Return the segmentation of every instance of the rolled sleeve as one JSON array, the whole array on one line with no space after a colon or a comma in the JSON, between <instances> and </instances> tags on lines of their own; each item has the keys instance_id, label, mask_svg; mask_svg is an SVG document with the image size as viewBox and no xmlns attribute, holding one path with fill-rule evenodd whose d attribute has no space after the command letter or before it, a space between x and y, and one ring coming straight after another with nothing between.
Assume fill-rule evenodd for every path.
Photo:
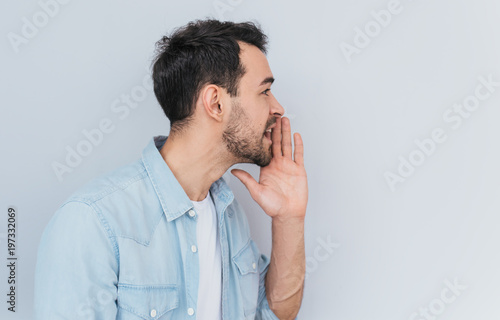
<instances>
[{"instance_id":1,"label":"rolled sleeve","mask_svg":"<svg viewBox=\"0 0 500 320\"><path fill-rule=\"evenodd\" d=\"M38 249L37 260L35 272L34 297L34 311L35 319L115 319L117 311L116 304L117 293L118 255L116 242L105 222L91 206L83 202L71 201L59 208L47 225L42 235Z\"/></svg>"}]
</instances>

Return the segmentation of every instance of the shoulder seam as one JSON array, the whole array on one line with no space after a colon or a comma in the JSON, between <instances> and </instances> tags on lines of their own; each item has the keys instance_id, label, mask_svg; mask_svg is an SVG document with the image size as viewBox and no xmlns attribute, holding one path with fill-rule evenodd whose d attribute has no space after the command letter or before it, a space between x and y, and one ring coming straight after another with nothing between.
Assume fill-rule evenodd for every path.
<instances>
[{"instance_id":1,"label":"shoulder seam","mask_svg":"<svg viewBox=\"0 0 500 320\"><path fill-rule=\"evenodd\" d=\"M143 168L139 173L128 180L122 184L118 186L114 186L110 189L106 189L100 192L101 193L94 194L90 197L83 197L77 194L68 199L63 205L67 203L73 201L82 202L90 205L119 190L124 190L128 187L134 182L142 179L147 176L146 168Z\"/></svg>"}]
</instances>

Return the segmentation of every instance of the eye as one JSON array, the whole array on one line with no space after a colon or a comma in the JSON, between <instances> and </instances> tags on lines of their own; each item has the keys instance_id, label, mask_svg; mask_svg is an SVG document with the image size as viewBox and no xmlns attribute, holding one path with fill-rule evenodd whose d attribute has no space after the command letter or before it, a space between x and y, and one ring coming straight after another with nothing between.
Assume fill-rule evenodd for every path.
<instances>
[{"instance_id":1,"label":"eye","mask_svg":"<svg viewBox=\"0 0 500 320\"><path fill-rule=\"evenodd\" d=\"M269 96L268 93L271 89L267 89L262 92L262 93L266 95L267 96Z\"/></svg>"}]
</instances>

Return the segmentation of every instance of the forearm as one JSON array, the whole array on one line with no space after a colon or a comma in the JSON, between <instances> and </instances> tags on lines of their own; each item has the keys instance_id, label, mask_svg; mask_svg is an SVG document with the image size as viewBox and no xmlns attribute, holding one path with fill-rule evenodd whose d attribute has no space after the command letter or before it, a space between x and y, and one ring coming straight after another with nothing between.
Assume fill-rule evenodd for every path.
<instances>
[{"instance_id":1,"label":"forearm","mask_svg":"<svg viewBox=\"0 0 500 320\"><path fill-rule=\"evenodd\" d=\"M271 309L276 316L281 319L294 319L299 311L302 299L305 270L304 229L304 218L291 218L287 219L273 218L272 225L272 249L270 263L266 278L266 293L268 302Z\"/></svg>"}]
</instances>

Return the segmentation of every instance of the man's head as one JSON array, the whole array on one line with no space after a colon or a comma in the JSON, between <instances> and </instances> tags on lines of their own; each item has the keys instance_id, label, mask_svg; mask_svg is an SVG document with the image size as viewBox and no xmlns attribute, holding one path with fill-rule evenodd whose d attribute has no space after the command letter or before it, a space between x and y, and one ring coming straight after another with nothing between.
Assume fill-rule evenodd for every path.
<instances>
[{"instance_id":1,"label":"man's head","mask_svg":"<svg viewBox=\"0 0 500 320\"><path fill-rule=\"evenodd\" d=\"M256 163L261 166L268 165L271 158L270 143L264 136L264 131L275 122L274 115L282 115L284 111L269 91L273 78L265 55L267 42L267 38L257 26L250 22L241 23L225 22L214 20L197 20L177 29L169 36L164 36L157 44L157 52L153 67L154 92L171 125L170 136L181 136L186 132L192 130L194 122L202 120L196 118L197 107L222 125L221 138L227 149L238 162Z\"/></svg>"}]
</instances>

